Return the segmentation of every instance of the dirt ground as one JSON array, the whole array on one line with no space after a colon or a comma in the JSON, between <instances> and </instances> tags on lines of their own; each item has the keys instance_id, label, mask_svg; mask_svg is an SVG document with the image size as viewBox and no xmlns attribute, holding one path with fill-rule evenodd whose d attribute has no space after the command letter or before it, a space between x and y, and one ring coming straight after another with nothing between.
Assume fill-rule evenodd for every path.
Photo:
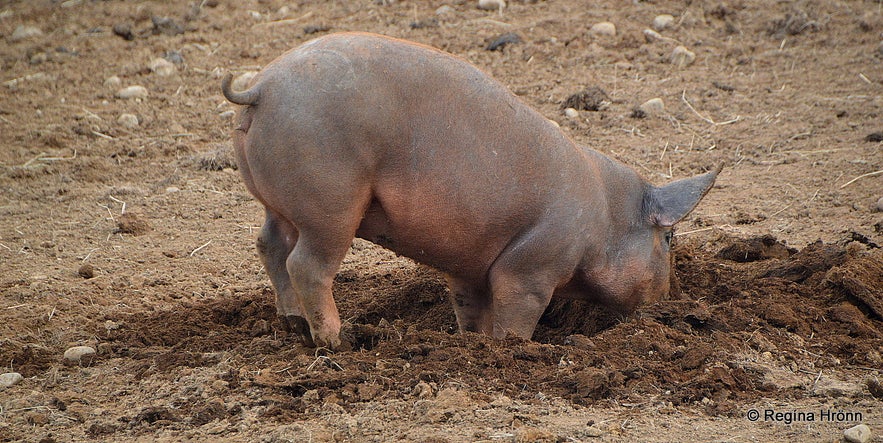
<instances>
[{"instance_id":1,"label":"dirt ground","mask_svg":"<svg viewBox=\"0 0 883 443\"><path fill-rule=\"evenodd\" d=\"M19 372L24 379L0 391L0 441L435 441L840 441L846 429L863 422L883 442L883 200L883 4L879 1L652 0L628 2L511 0L502 12L479 10L476 1L140 1L0 1L0 222L0 372ZM626 319L579 301L553 301L532 341L458 334L443 281L436 272L357 239L335 282L336 300L356 349L332 354L303 347L275 318L273 291L253 246L264 213L242 184L230 153L231 105L220 96L220 76L255 71L288 48L328 32L370 31L426 43L462 56L495 77L578 141L632 166L657 185L725 164L715 188L678 228L674 263L678 286L671 299L642 309ZM562 105L571 94L600 87L598 109L566 117ZM62 355L73 346L92 346L98 353L68 364ZM671 26L646 39L644 32L659 14L673 15ZM678 67L669 56L681 44L696 56L692 63ZM133 84L146 87L146 98L120 98L116 92ZM589 29L602 20L616 24L615 36L596 35ZM661 97L665 111L637 112L637 105ZM508 32L516 41L490 52L488 44Z\"/></svg>"}]
</instances>

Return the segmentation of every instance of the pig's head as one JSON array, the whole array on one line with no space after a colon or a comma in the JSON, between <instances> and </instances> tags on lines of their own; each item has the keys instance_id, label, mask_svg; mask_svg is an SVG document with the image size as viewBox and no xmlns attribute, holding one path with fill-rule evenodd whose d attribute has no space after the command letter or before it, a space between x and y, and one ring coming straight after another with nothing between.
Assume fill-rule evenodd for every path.
<instances>
[{"instance_id":1,"label":"pig's head","mask_svg":"<svg viewBox=\"0 0 883 443\"><path fill-rule=\"evenodd\" d=\"M599 302L621 312L631 312L639 305L646 302L655 302L667 297L670 289L671 249L673 226L691 212L712 186L721 168L713 171L658 187L641 180L641 184L634 187L625 198L613 203L612 216L622 221L613 229L599 260L586 268L586 277L590 290Z\"/></svg>"}]
</instances>

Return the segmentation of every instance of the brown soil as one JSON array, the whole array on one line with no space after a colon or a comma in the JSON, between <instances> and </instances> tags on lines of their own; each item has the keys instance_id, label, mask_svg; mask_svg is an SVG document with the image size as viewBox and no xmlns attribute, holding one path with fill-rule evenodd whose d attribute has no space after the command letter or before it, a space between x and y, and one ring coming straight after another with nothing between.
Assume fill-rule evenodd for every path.
<instances>
[{"instance_id":1,"label":"brown soil","mask_svg":"<svg viewBox=\"0 0 883 443\"><path fill-rule=\"evenodd\" d=\"M295 2L150 2L40 1L1 3L0 196L0 372L20 372L25 380L0 392L0 441L480 441L650 441L725 440L834 441L860 420L883 434L883 370L883 214L877 208L883 185L883 145L872 135L883 130L883 21L880 1L661 1L645 2L511 1L502 14L478 10L472 0L447 2L454 10L436 15L440 2L413 1ZM276 320L272 289L252 246L263 212L242 185L229 150L230 106L220 95L219 79L225 72L255 71L285 50L321 33L348 30L371 31L426 43L463 56L497 78L577 140L631 165L656 184L726 165L714 189L679 229L675 250L675 294L626 318L578 301L553 301L531 342L458 333L443 281L436 272L357 240L335 281L336 299L355 349L331 354L304 347ZM605 99L604 105L569 120L562 111L565 100L585 90ZM813 421L747 420L751 409L817 413ZM676 16L674 27L660 32L667 40L646 42L641 31L663 12ZM74 365L62 363L66 348L91 345L98 355ZM633 118L635 106L657 96L665 100L664 114ZM667 59L679 43L696 53L696 61L681 70ZM152 59L163 57L178 63L174 74L162 77L148 68ZM140 100L115 98L119 87L145 85L150 95ZM592 37L588 28L602 20L617 24L616 37ZM820 420L821 409L863 414L842 420ZM43 35L13 38L19 25L40 27ZM137 116L139 126L129 128L117 120L122 113ZM507 43L489 52L487 45L508 32ZM118 87L104 84L114 74L122 80Z\"/></svg>"}]
</instances>

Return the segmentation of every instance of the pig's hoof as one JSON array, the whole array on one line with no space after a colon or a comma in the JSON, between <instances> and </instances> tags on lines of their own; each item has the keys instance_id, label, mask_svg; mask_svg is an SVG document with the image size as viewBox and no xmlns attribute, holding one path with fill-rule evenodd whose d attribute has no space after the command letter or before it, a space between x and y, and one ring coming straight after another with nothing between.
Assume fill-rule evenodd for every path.
<instances>
[{"instance_id":1,"label":"pig's hoof","mask_svg":"<svg viewBox=\"0 0 883 443\"><path fill-rule=\"evenodd\" d=\"M332 350L336 350L341 349L341 341L339 333L335 333L323 334L314 333L312 336L312 340L316 347L325 348Z\"/></svg>"},{"instance_id":2,"label":"pig's hoof","mask_svg":"<svg viewBox=\"0 0 883 443\"><path fill-rule=\"evenodd\" d=\"M312 347L316 347L312 339L308 322L303 317L292 315L278 315L283 329L284 331L300 336L305 346Z\"/></svg>"}]
</instances>

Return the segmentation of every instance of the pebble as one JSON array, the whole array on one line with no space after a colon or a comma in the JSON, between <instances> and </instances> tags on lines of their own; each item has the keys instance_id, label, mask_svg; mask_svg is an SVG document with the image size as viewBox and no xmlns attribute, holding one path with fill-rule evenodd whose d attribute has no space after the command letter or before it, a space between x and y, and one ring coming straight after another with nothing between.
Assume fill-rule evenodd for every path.
<instances>
[{"instance_id":1,"label":"pebble","mask_svg":"<svg viewBox=\"0 0 883 443\"><path fill-rule=\"evenodd\" d=\"M486 50L490 51L494 51L501 50L506 46L512 44L521 43L521 38L515 33L509 32L511 33L506 33L498 37L488 44Z\"/></svg>"},{"instance_id":2,"label":"pebble","mask_svg":"<svg viewBox=\"0 0 883 443\"><path fill-rule=\"evenodd\" d=\"M590 32L592 35L603 36L616 36L616 28L614 24L609 22L601 22L595 24L590 28Z\"/></svg>"},{"instance_id":3,"label":"pebble","mask_svg":"<svg viewBox=\"0 0 883 443\"><path fill-rule=\"evenodd\" d=\"M138 117L132 114L125 113L118 116L117 123L126 128L132 129L139 125L139 121Z\"/></svg>"},{"instance_id":4,"label":"pebble","mask_svg":"<svg viewBox=\"0 0 883 443\"><path fill-rule=\"evenodd\" d=\"M130 41L135 39L135 35L132 30L131 25L127 23L118 23L113 25L112 30L114 34L124 39L125 40Z\"/></svg>"},{"instance_id":5,"label":"pebble","mask_svg":"<svg viewBox=\"0 0 883 443\"><path fill-rule=\"evenodd\" d=\"M670 58L670 62L677 67L682 68L692 64L695 59L695 54L683 46L677 46L672 52Z\"/></svg>"},{"instance_id":6,"label":"pebble","mask_svg":"<svg viewBox=\"0 0 883 443\"><path fill-rule=\"evenodd\" d=\"M151 20L154 26L154 33L159 33L170 36L182 34L185 32L184 28L177 23L173 19L166 17L152 16Z\"/></svg>"},{"instance_id":7,"label":"pebble","mask_svg":"<svg viewBox=\"0 0 883 443\"><path fill-rule=\"evenodd\" d=\"M6 373L0 374L0 389L4 389L12 386L20 382L23 378L21 374L16 372Z\"/></svg>"},{"instance_id":8,"label":"pebble","mask_svg":"<svg viewBox=\"0 0 883 443\"><path fill-rule=\"evenodd\" d=\"M646 42L650 43L663 40L663 36L657 32L651 29L644 29L643 34Z\"/></svg>"},{"instance_id":9,"label":"pebble","mask_svg":"<svg viewBox=\"0 0 883 443\"><path fill-rule=\"evenodd\" d=\"M163 58L176 65L184 63L184 59L181 53L177 51L167 51L163 56Z\"/></svg>"},{"instance_id":10,"label":"pebble","mask_svg":"<svg viewBox=\"0 0 883 443\"><path fill-rule=\"evenodd\" d=\"M588 426L585 430L584 434L589 437L595 438L600 437L605 433L600 429L594 426Z\"/></svg>"},{"instance_id":11,"label":"pebble","mask_svg":"<svg viewBox=\"0 0 883 443\"><path fill-rule=\"evenodd\" d=\"M164 58L155 58L149 62L148 66L151 71L156 74L160 76L168 76L173 74L177 71L177 67L173 63L168 60Z\"/></svg>"},{"instance_id":12,"label":"pebble","mask_svg":"<svg viewBox=\"0 0 883 443\"><path fill-rule=\"evenodd\" d=\"M38 27L21 25L15 29L10 37L10 41L16 42L24 40L29 39L43 35L43 33Z\"/></svg>"},{"instance_id":13,"label":"pebble","mask_svg":"<svg viewBox=\"0 0 883 443\"><path fill-rule=\"evenodd\" d=\"M568 107L564 111L565 116L572 119L575 118L579 117L579 113L576 109Z\"/></svg>"},{"instance_id":14,"label":"pebble","mask_svg":"<svg viewBox=\"0 0 883 443\"><path fill-rule=\"evenodd\" d=\"M883 197L880 197L877 201L875 207L877 212L883 212Z\"/></svg>"},{"instance_id":15,"label":"pebble","mask_svg":"<svg viewBox=\"0 0 883 443\"><path fill-rule=\"evenodd\" d=\"M674 17L669 14L662 14L655 17L652 23L653 29L657 31L662 31L671 27L674 25Z\"/></svg>"},{"instance_id":16,"label":"pebble","mask_svg":"<svg viewBox=\"0 0 883 443\"><path fill-rule=\"evenodd\" d=\"M863 424L859 424L859 425L846 429L843 433L845 441L852 443L866 443L871 440L872 436L871 429L867 425Z\"/></svg>"},{"instance_id":17,"label":"pebble","mask_svg":"<svg viewBox=\"0 0 883 443\"><path fill-rule=\"evenodd\" d=\"M435 10L435 14L438 15L446 15L451 14L455 12L454 8L448 5L443 5Z\"/></svg>"},{"instance_id":18,"label":"pebble","mask_svg":"<svg viewBox=\"0 0 883 443\"><path fill-rule=\"evenodd\" d=\"M493 11L505 9L507 3L503 0L478 0L478 8L484 10L489 10Z\"/></svg>"},{"instance_id":19,"label":"pebble","mask_svg":"<svg viewBox=\"0 0 883 443\"><path fill-rule=\"evenodd\" d=\"M231 118L235 115L235 111L229 110L228 110L220 113L219 116L223 119L227 119Z\"/></svg>"},{"instance_id":20,"label":"pebble","mask_svg":"<svg viewBox=\"0 0 883 443\"><path fill-rule=\"evenodd\" d=\"M639 109L649 116L656 115L663 113L665 109L663 100L660 98L653 98L648 100L639 106Z\"/></svg>"},{"instance_id":21,"label":"pebble","mask_svg":"<svg viewBox=\"0 0 883 443\"><path fill-rule=\"evenodd\" d=\"M91 359L97 351L93 348L88 346L75 346L66 350L64 354L64 358L66 361L75 363L82 362L86 362L87 359Z\"/></svg>"},{"instance_id":22,"label":"pebble","mask_svg":"<svg viewBox=\"0 0 883 443\"><path fill-rule=\"evenodd\" d=\"M181 190L177 187L173 186L170 186L165 189L166 193L176 193L180 191Z\"/></svg>"},{"instance_id":23,"label":"pebble","mask_svg":"<svg viewBox=\"0 0 883 443\"><path fill-rule=\"evenodd\" d=\"M148 90L143 86L137 85L133 85L121 89L117 91L116 96L123 99L140 99L147 98L148 94Z\"/></svg>"},{"instance_id":24,"label":"pebble","mask_svg":"<svg viewBox=\"0 0 883 443\"><path fill-rule=\"evenodd\" d=\"M103 83L105 87L114 88L119 88L121 85L121 79L117 76L112 76L107 78L106 78Z\"/></svg>"}]
</instances>

